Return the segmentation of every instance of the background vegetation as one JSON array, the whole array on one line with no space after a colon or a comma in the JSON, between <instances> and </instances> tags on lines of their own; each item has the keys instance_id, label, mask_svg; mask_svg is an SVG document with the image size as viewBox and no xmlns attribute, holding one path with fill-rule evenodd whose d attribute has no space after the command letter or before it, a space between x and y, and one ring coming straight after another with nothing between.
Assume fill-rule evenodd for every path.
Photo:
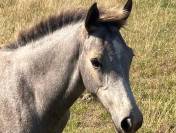
<instances>
[{"instance_id":1,"label":"background vegetation","mask_svg":"<svg viewBox=\"0 0 176 133\"><path fill-rule=\"evenodd\" d=\"M121 31L127 43L134 49L136 55L133 61L130 75L132 88L137 101L144 115L144 123L142 128L137 132L142 133L176 133L176 0L134 0L134 6L132 14L126 27ZM20 30L30 26L44 18L61 10L79 7L88 8L94 1L92 0L0 0L0 44L4 44L15 39L17 34ZM79 99L71 109L72 113L71 118L64 132L67 133L113 133L114 129L109 115L97 101L93 100L88 102ZM117 7L125 2L125 0L96 0L99 5L109 8Z\"/></svg>"}]
</instances>

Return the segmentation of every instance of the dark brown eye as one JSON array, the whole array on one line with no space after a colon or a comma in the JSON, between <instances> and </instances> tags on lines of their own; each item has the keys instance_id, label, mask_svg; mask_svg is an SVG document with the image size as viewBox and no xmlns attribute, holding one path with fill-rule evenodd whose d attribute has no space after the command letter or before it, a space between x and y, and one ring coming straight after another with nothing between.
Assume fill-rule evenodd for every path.
<instances>
[{"instance_id":1,"label":"dark brown eye","mask_svg":"<svg viewBox=\"0 0 176 133\"><path fill-rule=\"evenodd\" d=\"M96 68L98 68L102 66L101 62L96 58L92 58L91 61L92 65Z\"/></svg>"}]
</instances>

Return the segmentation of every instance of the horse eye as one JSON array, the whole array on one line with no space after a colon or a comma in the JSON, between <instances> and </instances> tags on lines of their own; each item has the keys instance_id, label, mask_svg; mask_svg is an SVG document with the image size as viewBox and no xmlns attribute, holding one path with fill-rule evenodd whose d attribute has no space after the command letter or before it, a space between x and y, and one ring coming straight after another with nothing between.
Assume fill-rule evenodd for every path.
<instances>
[{"instance_id":1,"label":"horse eye","mask_svg":"<svg viewBox=\"0 0 176 133\"><path fill-rule=\"evenodd\" d=\"M92 60L91 58L91 62L94 67L98 68L102 66L102 65L98 59L97 58L93 58Z\"/></svg>"}]
</instances>

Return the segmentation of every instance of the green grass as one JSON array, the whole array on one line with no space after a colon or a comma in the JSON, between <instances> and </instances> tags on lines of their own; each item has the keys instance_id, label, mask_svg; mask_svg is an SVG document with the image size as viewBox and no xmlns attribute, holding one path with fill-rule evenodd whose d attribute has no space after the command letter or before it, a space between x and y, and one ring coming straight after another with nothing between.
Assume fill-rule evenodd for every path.
<instances>
[{"instance_id":1,"label":"green grass","mask_svg":"<svg viewBox=\"0 0 176 133\"><path fill-rule=\"evenodd\" d=\"M132 14L126 27L121 31L127 43L134 49L136 55L133 61L130 74L131 85L138 104L144 115L144 122L142 128L137 132L142 133L176 133L176 35L176 0L134 0L134 6ZM30 26L42 19L45 18L51 14L55 14L59 10L67 8L82 7L88 7L94 0L66 0L68 1L60 0L17 0L0 0L0 44L6 43L15 38L20 30ZM87 102L78 100L71 109L71 118L64 132L67 133L108 133L114 133L114 128L109 115L99 103L95 101ZM108 7L118 6L118 0L97 0L99 4Z\"/></svg>"}]
</instances>

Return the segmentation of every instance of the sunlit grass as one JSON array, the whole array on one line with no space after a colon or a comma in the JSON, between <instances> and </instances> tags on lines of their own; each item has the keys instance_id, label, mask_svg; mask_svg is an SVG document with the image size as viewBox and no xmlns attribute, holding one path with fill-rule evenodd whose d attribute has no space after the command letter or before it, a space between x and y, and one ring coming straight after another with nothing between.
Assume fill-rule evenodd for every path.
<instances>
[{"instance_id":1,"label":"sunlit grass","mask_svg":"<svg viewBox=\"0 0 176 133\"><path fill-rule=\"evenodd\" d=\"M122 30L122 34L129 45L134 49L135 55L130 74L133 91L139 106L143 113L144 117L144 123L142 127L138 132L141 133L176 133L176 35L176 0L134 0L134 5L133 12L125 29ZM95 1L91 0L17 0L0 0L0 43L3 44L15 39L15 38L20 30L30 26L51 14L55 14L60 10L71 9L77 7L82 7L87 8ZM67 133L113 133L114 129L109 115L101 105L94 101L88 103L84 101L78 100L71 109L71 118L64 132ZM97 0L98 4L108 8L119 6L118 0Z\"/></svg>"}]
</instances>

